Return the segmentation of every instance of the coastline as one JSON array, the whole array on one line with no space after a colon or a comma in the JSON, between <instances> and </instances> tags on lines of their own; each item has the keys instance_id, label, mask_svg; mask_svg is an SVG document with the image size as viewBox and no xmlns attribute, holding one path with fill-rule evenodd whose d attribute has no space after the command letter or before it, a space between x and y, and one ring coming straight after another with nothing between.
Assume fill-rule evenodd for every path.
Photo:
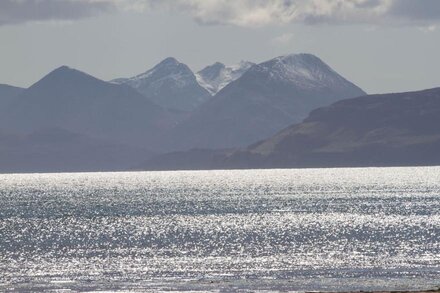
<instances>
[{"instance_id":1,"label":"coastline","mask_svg":"<svg viewBox=\"0 0 440 293\"><path fill-rule=\"evenodd\" d=\"M385 291L380 290L376 291L377 290L371 291L362 291L364 290L356 291L307 291L304 293L433 293L440 292L440 285L437 289L419 290L383 290Z\"/></svg>"}]
</instances>

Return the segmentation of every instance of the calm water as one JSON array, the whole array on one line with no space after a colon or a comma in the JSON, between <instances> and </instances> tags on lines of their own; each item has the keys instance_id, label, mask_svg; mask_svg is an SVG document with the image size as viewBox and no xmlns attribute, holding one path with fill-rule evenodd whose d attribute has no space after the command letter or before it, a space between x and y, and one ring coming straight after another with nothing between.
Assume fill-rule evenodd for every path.
<instances>
[{"instance_id":1,"label":"calm water","mask_svg":"<svg viewBox=\"0 0 440 293\"><path fill-rule=\"evenodd\" d=\"M432 288L440 285L440 167L424 168L390 168L220 171L52 174L0 175L0 291L11 290L30 291L67 289L82 291L178 291L295 290L351 290Z\"/></svg>"}]
</instances>

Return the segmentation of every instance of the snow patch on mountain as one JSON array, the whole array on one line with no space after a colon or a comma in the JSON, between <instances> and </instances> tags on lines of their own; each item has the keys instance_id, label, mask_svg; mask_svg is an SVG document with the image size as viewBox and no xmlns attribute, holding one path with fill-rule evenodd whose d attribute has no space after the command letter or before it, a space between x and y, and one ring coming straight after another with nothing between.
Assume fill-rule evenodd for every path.
<instances>
[{"instance_id":1,"label":"snow patch on mountain","mask_svg":"<svg viewBox=\"0 0 440 293\"><path fill-rule=\"evenodd\" d=\"M266 73L271 80L283 82L293 82L297 87L305 89L320 88L346 86L349 82L317 57L311 54L289 54L291 55L281 56L255 66L252 70L262 73Z\"/></svg>"},{"instance_id":2,"label":"snow patch on mountain","mask_svg":"<svg viewBox=\"0 0 440 293\"><path fill-rule=\"evenodd\" d=\"M134 88L142 91L142 88L145 87L160 88L164 83L171 82L175 82L175 85L179 87L184 87L194 82L195 78L193 73L188 66L176 60L175 58L169 57L164 60L151 69L145 72L130 78L121 78L110 81L119 84L126 84Z\"/></svg>"},{"instance_id":3,"label":"snow patch on mountain","mask_svg":"<svg viewBox=\"0 0 440 293\"><path fill-rule=\"evenodd\" d=\"M206 67L197 73L196 72L196 77L199 84L204 88L212 95L214 95L230 83L241 77L245 72L255 64L251 62L245 61L241 61L240 63L230 66L226 66L222 63L218 62Z\"/></svg>"}]
</instances>

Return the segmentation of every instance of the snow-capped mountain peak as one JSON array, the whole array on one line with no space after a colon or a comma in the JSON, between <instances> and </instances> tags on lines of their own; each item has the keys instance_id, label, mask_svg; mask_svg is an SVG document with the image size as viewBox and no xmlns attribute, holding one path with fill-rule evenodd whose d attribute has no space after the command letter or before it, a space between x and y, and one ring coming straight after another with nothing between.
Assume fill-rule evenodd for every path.
<instances>
[{"instance_id":1,"label":"snow-capped mountain peak","mask_svg":"<svg viewBox=\"0 0 440 293\"><path fill-rule=\"evenodd\" d=\"M214 95L227 85L233 81L241 77L254 63L246 61L241 61L240 63L230 66L226 66L222 63L218 62L206 67L197 73L196 72L196 77L199 84L211 93L211 95Z\"/></svg>"},{"instance_id":2,"label":"snow-capped mountain peak","mask_svg":"<svg viewBox=\"0 0 440 293\"><path fill-rule=\"evenodd\" d=\"M130 86L163 107L187 111L195 109L199 105L207 100L210 96L209 92L199 85L194 74L188 66L180 62L172 57L165 59L149 70L145 72L130 78L122 78L113 80L112 83L125 84Z\"/></svg>"},{"instance_id":3,"label":"snow-capped mountain peak","mask_svg":"<svg viewBox=\"0 0 440 293\"><path fill-rule=\"evenodd\" d=\"M159 63L151 69L145 72L130 78L123 78L112 80L112 82L120 84L122 83L127 84L136 89L141 88L145 86L150 86L153 81L156 87L160 87L160 85L170 79L174 80L180 87L184 87L188 83L190 83L195 80L194 75L187 65L181 63L174 58L170 57L165 59Z\"/></svg>"},{"instance_id":4,"label":"snow-capped mountain peak","mask_svg":"<svg viewBox=\"0 0 440 293\"><path fill-rule=\"evenodd\" d=\"M342 84L346 85L347 81L319 58L311 54L289 54L291 55L280 56L260 64L256 66L255 71L264 72L269 75L272 80L291 82L295 83L299 88L321 88L329 86L334 86L338 84Z\"/></svg>"}]
</instances>

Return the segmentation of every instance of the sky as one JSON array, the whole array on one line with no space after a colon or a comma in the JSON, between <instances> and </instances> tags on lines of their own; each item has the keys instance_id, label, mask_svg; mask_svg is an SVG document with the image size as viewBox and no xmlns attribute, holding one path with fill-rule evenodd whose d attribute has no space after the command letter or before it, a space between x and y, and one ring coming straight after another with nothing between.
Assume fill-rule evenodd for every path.
<instances>
[{"instance_id":1,"label":"sky","mask_svg":"<svg viewBox=\"0 0 440 293\"><path fill-rule=\"evenodd\" d=\"M369 93L398 92L436 87L440 86L440 0L0 0L0 83L26 87L30 86L52 70L62 65L67 65L105 80L136 75L149 69L166 57L174 57L196 71L217 61L232 65L242 60L261 62L277 56L295 53L314 53L339 73Z\"/></svg>"}]
</instances>

